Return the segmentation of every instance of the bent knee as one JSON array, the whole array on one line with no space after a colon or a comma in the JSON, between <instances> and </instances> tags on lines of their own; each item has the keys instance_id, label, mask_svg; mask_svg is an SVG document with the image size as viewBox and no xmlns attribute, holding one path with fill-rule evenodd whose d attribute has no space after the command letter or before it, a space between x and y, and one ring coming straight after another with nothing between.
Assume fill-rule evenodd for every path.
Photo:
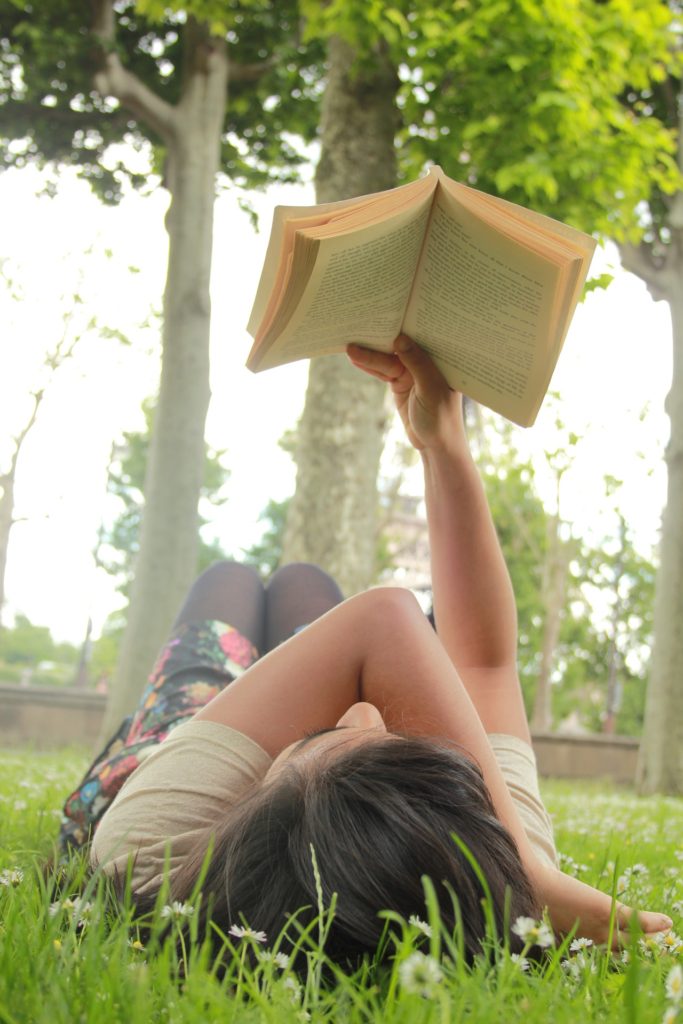
<instances>
[{"instance_id":1,"label":"bent knee","mask_svg":"<svg viewBox=\"0 0 683 1024\"><path fill-rule=\"evenodd\" d=\"M195 581L194 587L210 584L219 586L245 583L252 580L261 584L260 575L254 567L232 560L225 559L215 562L202 572Z\"/></svg>"}]
</instances>

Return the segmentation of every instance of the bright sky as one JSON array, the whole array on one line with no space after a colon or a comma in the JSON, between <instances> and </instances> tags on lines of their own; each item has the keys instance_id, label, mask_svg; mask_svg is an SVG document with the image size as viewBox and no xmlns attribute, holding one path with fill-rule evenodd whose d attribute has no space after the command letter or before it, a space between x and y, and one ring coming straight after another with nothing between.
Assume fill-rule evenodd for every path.
<instances>
[{"instance_id":1,"label":"bright sky","mask_svg":"<svg viewBox=\"0 0 683 1024\"><path fill-rule=\"evenodd\" d=\"M29 170L0 175L4 268L23 289L23 302L12 303L0 281L0 473L6 468L11 439L27 417L27 396L40 379L41 358L61 336L64 300L77 293L84 299L78 313L84 326L92 317L130 337L131 346L86 333L73 360L58 372L23 451L17 477L16 514L21 520L12 531L7 579L8 613L21 611L37 624L48 625L58 639L80 642L91 614L96 632L118 601L108 576L95 570L91 554L105 509L106 470L112 443L124 431L142 427L140 402L155 390L158 372L158 326L141 327L151 308L160 309L166 263L166 239L163 224L167 195L129 196L119 208L105 209L81 182L67 180L56 199L36 198L37 174ZM666 489L662 455L669 429L662 407L671 377L671 329L667 305L651 301L641 281L617 269L615 281L606 292L593 293L577 312L551 387L562 395L559 411L567 428L583 436L562 495L562 514L581 531L610 534L610 515L602 481L605 472L625 481L618 501L642 549L655 543ZM214 531L235 554L260 536L259 516L269 498L282 499L294 489L294 468L277 443L286 429L295 425L303 405L308 364L299 362L254 376L243 367L251 342L245 328L263 259L273 205L314 202L311 185L276 189L254 200L262 221L257 235L231 192L217 200L212 290L212 400L206 432L212 446L227 449L226 463L231 471L227 501L217 514ZM543 409L533 430L515 432L519 443L536 455L554 444L554 411ZM613 250L597 255L593 273L619 262Z\"/></svg>"}]
</instances>

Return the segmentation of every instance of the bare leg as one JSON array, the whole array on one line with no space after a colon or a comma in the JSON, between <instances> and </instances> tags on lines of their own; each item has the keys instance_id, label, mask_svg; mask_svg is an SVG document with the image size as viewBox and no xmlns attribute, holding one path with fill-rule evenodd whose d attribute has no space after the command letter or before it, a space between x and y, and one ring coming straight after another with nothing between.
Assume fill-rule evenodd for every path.
<instances>
[{"instance_id":1,"label":"bare leg","mask_svg":"<svg viewBox=\"0 0 683 1024\"><path fill-rule=\"evenodd\" d=\"M265 619L265 589L256 569L235 562L225 561L216 563L199 576L191 588L175 623L175 628L184 623L206 620L217 620L231 625L251 642L262 653L264 649Z\"/></svg>"},{"instance_id":2,"label":"bare leg","mask_svg":"<svg viewBox=\"0 0 683 1024\"><path fill-rule=\"evenodd\" d=\"M298 628L313 621L338 604L343 600L342 592L332 577L317 566L309 563L292 563L277 570L272 577L266 590L265 641L265 651L271 650L293 635Z\"/></svg>"}]
</instances>

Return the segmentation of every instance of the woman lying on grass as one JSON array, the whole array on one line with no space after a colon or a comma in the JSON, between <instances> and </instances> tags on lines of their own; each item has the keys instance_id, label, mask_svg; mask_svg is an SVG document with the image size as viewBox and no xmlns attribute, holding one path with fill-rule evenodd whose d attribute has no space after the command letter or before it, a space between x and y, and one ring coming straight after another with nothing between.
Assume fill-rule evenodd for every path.
<instances>
[{"instance_id":1,"label":"woman lying on grass","mask_svg":"<svg viewBox=\"0 0 683 1024\"><path fill-rule=\"evenodd\" d=\"M462 844L475 859L491 891L497 933L518 950L523 943L509 928L518 917L538 917L545 906L556 933L571 931L603 943L610 933L611 898L558 870L551 825L542 804L516 665L516 607L480 479L466 443L460 395L450 390L429 357L406 338L398 338L394 355L349 347L353 364L390 383L408 437L423 459L431 552L435 632L408 590L381 587L343 601L335 583L315 566L292 565L278 571L265 589L252 569L229 562L212 567L194 585L137 710L67 802L61 842L80 846L91 839L91 863L123 881L132 860L132 889L139 907L151 907L166 875L172 899L183 901L191 896L210 850L201 906L223 932L246 925L275 939L293 913L302 927L318 913L313 849L326 907L337 893L336 911L326 946L327 956L344 965L374 952L383 929L382 910L425 917L423 875L432 878L445 926L454 930L459 907L468 957L476 955L486 931L482 885ZM658 913L640 913L638 926L647 933L667 929L672 921ZM623 940L632 911L617 904L615 922Z\"/></svg>"}]
</instances>

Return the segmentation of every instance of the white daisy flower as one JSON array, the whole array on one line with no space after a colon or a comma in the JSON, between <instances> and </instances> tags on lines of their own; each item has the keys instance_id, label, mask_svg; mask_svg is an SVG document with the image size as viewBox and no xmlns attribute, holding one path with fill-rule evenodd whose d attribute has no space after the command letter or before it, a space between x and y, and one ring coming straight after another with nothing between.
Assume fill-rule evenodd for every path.
<instances>
[{"instance_id":1,"label":"white daisy flower","mask_svg":"<svg viewBox=\"0 0 683 1024\"><path fill-rule=\"evenodd\" d=\"M581 966L574 957L569 959L565 959L561 961L561 967L565 974L570 978L577 980L581 977Z\"/></svg>"},{"instance_id":2,"label":"white daisy flower","mask_svg":"<svg viewBox=\"0 0 683 1024\"><path fill-rule=\"evenodd\" d=\"M292 1003L296 1006L300 1005L301 997L301 985L291 976L284 979L283 986L289 993Z\"/></svg>"},{"instance_id":3,"label":"white daisy flower","mask_svg":"<svg viewBox=\"0 0 683 1024\"><path fill-rule=\"evenodd\" d=\"M521 938L523 942L539 946L546 948L554 944L554 936L552 930L546 922L542 921L538 921L529 917L520 916L516 920L512 927L512 931Z\"/></svg>"},{"instance_id":4,"label":"white daisy flower","mask_svg":"<svg viewBox=\"0 0 683 1024\"><path fill-rule=\"evenodd\" d=\"M50 917L54 917L64 911L68 912L72 920L79 928L83 929L92 921L93 917L94 906L92 902L76 897L67 897L61 901L56 901L50 904L48 908L48 913Z\"/></svg>"},{"instance_id":5,"label":"white daisy flower","mask_svg":"<svg viewBox=\"0 0 683 1024\"><path fill-rule=\"evenodd\" d=\"M527 958L520 955L521 954L513 953L510 956L511 960L517 965L520 970L525 972L530 969L530 962Z\"/></svg>"},{"instance_id":6,"label":"white daisy flower","mask_svg":"<svg viewBox=\"0 0 683 1024\"><path fill-rule=\"evenodd\" d=\"M80 928L85 928L90 923L93 918L94 905L89 901L78 899L74 903L72 914L72 918Z\"/></svg>"},{"instance_id":7,"label":"white daisy flower","mask_svg":"<svg viewBox=\"0 0 683 1024\"><path fill-rule=\"evenodd\" d=\"M423 933L426 937L431 937L432 933L431 926L426 922L422 920L416 915L410 915L408 923Z\"/></svg>"},{"instance_id":8,"label":"white daisy flower","mask_svg":"<svg viewBox=\"0 0 683 1024\"><path fill-rule=\"evenodd\" d=\"M683 941L672 929L656 934L656 940L658 945L663 952L674 954L678 953L683 946Z\"/></svg>"},{"instance_id":9,"label":"white daisy flower","mask_svg":"<svg viewBox=\"0 0 683 1024\"><path fill-rule=\"evenodd\" d=\"M266 933L262 931L257 931L249 927L244 927L237 925L232 925L230 928L228 933L234 937L240 939L251 939L259 943L264 943L267 939Z\"/></svg>"},{"instance_id":10,"label":"white daisy flower","mask_svg":"<svg viewBox=\"0 0 683 1024\"><path fill-rule=\"evenodd\" d=\"M443 973L439 964L435 959L420 952L415 952L402 962L399 968L399 976L401 984L406 991L418 994L426 998L432 996L436 987L443 978Z\"/></svg>"},{"instance_id":11,"label":"white daisy flower","mask_svg":"<svg viewBox=\"0 0 683 1024\"><path fill-rule=\"evenodd\" d=\"M290 957L286 954L282 952L273 953L271 950L265 950L258 954L258 960L264 963L272 962L276 966L282 970L284 970L288 968L290 964Z\"/></svg>"},{"instance_id":12,"label":"white daisy flower","mask_svg":"<svg viewBox=\"0 0 683 1024\"><path fill-rule=\"evenodd\" d=\"M192 905L178 901L174 901L169 905L165 905L161 908L160 917L166 919L178 920L191 917L194 913L195 909Z\"/></svg>"},{"instance_id":13,"label":"white daisy flower","mask_svg":"<svg viewBox=\"0 0 683 1024\"><path fill-rule=\"evenodd\" d=\"M573 959L573 962L579 972L583 971L585 973L595 974L597 971L597 966L594 960L587 958L584 952L580 951Z\"/></svg>"},{"instance_id":14,"label":"white daisy flower","mask_svg":"<svg viewBox=\"0 0 683 1024\"><path fill-rule=\"evenodd\" d=\"M5 869L0 874L0 886L4 886L10 888L20 885L24 877L23 871L17 868Z\"/></svg>"},{"instance_id":15,"label":"white daisy flower","mask_svg":"<svg viewBox=\"0 0 683 1024\"><path fill-rule=\"evenodd\" d=\"M672 967L667 976L666 981L666 990L668 998L674 1003L679 1004L683 998L683 969L679 963Z\"/></svg>"},{"instance_id":16,"label":"white daisy flower","mask_svg":"<svg viewBox=\"0 0 683 1024\"><path fill-rule=\"evenodd\" d=\"M524 942L533 941L533 936L538 922L532 917L518 916L512 927L512 931L521 938Z\"/></svg>"},{"instance_id":17,"label":"white daisy flower","mask_svg":"<svg viewBox=\"0 0 683 1024\"><path fill-rule=\"evenodd\" d=\"M573 940L570 945L570 951L576 952L589 947L593 945L593 940L588 938L580 937Z\"/></svg>"},{"instance_id":18,"label":"white daisy flower","mask_svg":"<svg viewBox=\"0 0 683 1024\"><path fill-rule=\"evenodd\" d=\"M632 881L639 878L647 878L649 875L649 869L642 863L637 863L625 869L624 873L619 878L617 884L617 892L622 893L631 887Z\"/></svg>"}]
</instances>

